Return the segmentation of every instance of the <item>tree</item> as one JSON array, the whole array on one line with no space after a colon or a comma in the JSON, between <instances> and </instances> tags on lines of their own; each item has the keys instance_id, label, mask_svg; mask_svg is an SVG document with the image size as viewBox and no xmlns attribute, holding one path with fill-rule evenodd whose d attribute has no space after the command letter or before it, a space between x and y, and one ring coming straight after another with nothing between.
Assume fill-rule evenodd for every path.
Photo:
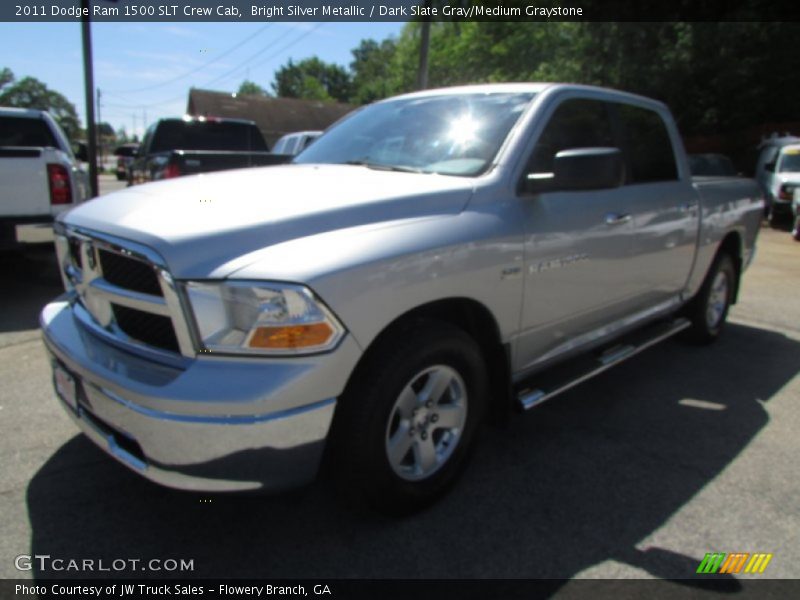
<instances>
[{"instance_id":1,"label":"tree","mask_svg":"<svg viewBox=\"0 0 800 600\"><path fill-rule=\"evenodd\" d=\"M276 94L281 97L300 98L318 100L335 100L341 102L346 102L350 99L352 87L350 75L347 70L338 65L324 62L317 57L312 57L295 63L290 59L287 64L277 70L272 87Z\"/></svg>"},{"instance_id":2,"label":"tree","mask_svg":"<svg viewBox=\"0 0 800 600\"><path fill-rule=\"evenodd\" d=\"M800 36L800 23L784 22L460 22L437 21L431 24L429 87L497 81L561 81L605 86L653 97L666 103L672 110L684 135L737 132L764 123L798 120L797 100L789 91L800 88L800 54L793 47ZM390 94L414 90L420 45L419 22L409 22L397 40L384 79L390 82ZM366 101L357 85L355 99ZM360 67L353 63L354 83ZM357 50L376 51L362 44Z\"/></svg>"},{"instance_id":3,"label":"tree","mask_svg":"<svg viewBox=\"0 0 800 600\"><path fill-rule=\"evenodd\" d=\"M116 139L116 132L110 124L106 122L101 122L97 124L97 131L98 135L108 139Z\"/></svg>"},{"instance_id":4,"label":"tree","mask_svg":"<svg viewBox=\"0 0 800 600\"><path fill-rule=\"evenodd\" d=\"M3 68L0 72L0 105L24 108L31 108L49 111L65 132L70 140L75 140L79 136L80 126L75 106L66 99L62 94L50 89L42 82L32 77L26 77L16 82L13 74L8 68Z\"/></svg>"},{"instance_id":5,"label":"tree","mask_svg":"<svg viewBox=\"0 0 800 600\"><path fill-rule=\"evenodd\" d=\"M358 104L362 104L385 98L395 92L395 79L393 75L393 63L397 46L395 40L388 38L379 43L371 39L362 40L359 46L351 51L355 59L349 64L352 75L352 92L351 101Z\"/></svg>"},{"instance_id":6,"label":"tree","mask_svg":"<svg viewBox=\"0 0 800 600\"><path fill-rule=\"evenodd\" d=\"M244 80L240 86L237 92L238 95L268 96L270 95L268 91L256 83L249 80Z\"/></svg>"},{"instance_id":7,"label":"tree","mask_svg":"<svg viewBox=\"0 0 800 600\"><path fill-rule=\"evenodd\" d=\"M0 72L0 90L9 83L13 82L14 78L13 72L7 68L3 68Z\"/></svg>"}]
</instances>

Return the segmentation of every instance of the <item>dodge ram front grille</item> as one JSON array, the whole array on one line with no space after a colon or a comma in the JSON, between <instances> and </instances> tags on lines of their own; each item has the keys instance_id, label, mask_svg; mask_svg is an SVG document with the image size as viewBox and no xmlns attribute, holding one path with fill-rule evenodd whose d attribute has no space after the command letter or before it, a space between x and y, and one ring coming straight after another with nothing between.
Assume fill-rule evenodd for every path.
<instances>
[{"instance_id":1,"label":"dodge ram front grille","mask_svg":"<svg viewBox=\"0 0 800 600\"><path fill-rule=\"evenodd\" d=\"M98 253L103 277L106 281L121 288L157 296L163 295L154 266L145 262L103 249L98 249Z\"/></svg>"},{"instance_id":2,"label":"dodge ram front grille","mask_svg":"<svg viewBox=\"0 0 800 600\"><path fill-rule=\"evenodd\" d=\"M161 258L146 247L106 236L62 229L57 231L56 240L59 262L67 289L75 291L75 301L81 303L83 310L76 313L87 326L115 343L168 360L176 355L194 356L194 347L177 289Z\"/></svg>"},{"instance_id":3,"label":"dodge ram front grille","mask_svg":"<svg viewBox=\"0 0 800 600\"><path fill-rule=\"evenodd\" d=\"M170 318L118 305L112 303L112 309L117 326L128 336L143 343L176 353L180 351L174 328Z\"/></svg>"}]
</instances>

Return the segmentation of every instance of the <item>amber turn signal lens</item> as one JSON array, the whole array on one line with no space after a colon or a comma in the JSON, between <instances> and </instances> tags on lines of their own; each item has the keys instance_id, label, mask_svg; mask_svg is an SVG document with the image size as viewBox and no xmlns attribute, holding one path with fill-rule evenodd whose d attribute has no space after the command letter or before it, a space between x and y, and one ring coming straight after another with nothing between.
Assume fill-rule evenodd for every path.
<instances>
[{"instance_id":1,"label":"amber turn signal lens","mask_svg":"<svg viewBox=\"0 0 800 600\"><path fill-rule=\"evenodd\" d=\"M325 322L306 325L274 326L257 327L248 345L253 348L278 349L286 349L305 348L324 345L334 333L330 326Z\"/></svg>"}]
</instances>

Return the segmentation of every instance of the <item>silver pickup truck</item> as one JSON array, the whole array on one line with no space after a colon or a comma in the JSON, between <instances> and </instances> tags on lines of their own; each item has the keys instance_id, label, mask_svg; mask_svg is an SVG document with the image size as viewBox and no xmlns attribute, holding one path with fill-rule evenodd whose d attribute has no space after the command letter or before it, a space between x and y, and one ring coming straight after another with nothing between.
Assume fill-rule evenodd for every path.
<instances>
[{"instance_id":1,"label":"silver pickup truck","mask_svg":"<svg viewBox=\"0 0 800 600\"><path fill-rule=\"evenodd\" d=\"M288 165L196 176L132 188L82 204L57 220L57 248L66 294L45 307L40 320L52 361L56 390L68 414L95 443L142 476L172 487L203 491L281 490L312 481L325 457L344 488L385 510L410 511L435 499L456 479L481 421L536 405L678 332L698 342L711 342L719 335L752 256L764 205L756 183L742 178L692 179L675 123L662 103L620 92L576 85L504 84L433 90L397 97L365 107L338 123Z\"/></svg>"}]
</instances>

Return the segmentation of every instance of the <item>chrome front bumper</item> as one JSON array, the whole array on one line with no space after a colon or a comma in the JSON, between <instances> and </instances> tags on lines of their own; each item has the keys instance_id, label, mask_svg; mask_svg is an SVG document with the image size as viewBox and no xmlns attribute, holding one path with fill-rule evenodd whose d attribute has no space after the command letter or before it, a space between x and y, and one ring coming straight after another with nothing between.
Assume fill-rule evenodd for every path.
<instances>
[{"instance_id":1,"label":"chrome front bumper","mask_svg":"<svg viewBox=\"0 0 800 600\"><path fill-rule=\"evenodd\" d=\"M149 479L170 487L200 491L283 490L312 481L318 469L336 403L361 352L349 335L334 352L317 356L287 359L269 359L205 356L186 361L181 367L165 365L134 355L95 336L76 319L67 296L47 305L40 316L44 339L55 366L64 370L77 381L77 408L61 402L69 415L92 441L125 465Z\"/></svg>"}]
</instances>

